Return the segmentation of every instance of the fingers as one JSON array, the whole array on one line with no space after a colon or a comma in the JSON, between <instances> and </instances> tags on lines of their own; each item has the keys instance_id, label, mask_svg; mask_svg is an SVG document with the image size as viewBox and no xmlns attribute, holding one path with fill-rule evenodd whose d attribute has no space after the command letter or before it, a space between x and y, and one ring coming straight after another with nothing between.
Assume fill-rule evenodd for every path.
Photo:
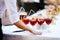
<instances>
[{"instance_id":1,"label":"fingers","mask_svg":"<svg viewBox=\"0 0 60 40\"><path fill-rule=\"evenodd\" d=\"M35 35L42 35L42 33L32 33Z\"/></svg>"},{"instance_id":2,"label":"fingers","mask_svg":"<svg viewBox=\"0 0 60 40\"><path fill-rule=\"evenodd\" d=\"M31 32L35 35L42 35L42 32L38 31L33 30L35 31Z\"/></svg>"}]
</instances>

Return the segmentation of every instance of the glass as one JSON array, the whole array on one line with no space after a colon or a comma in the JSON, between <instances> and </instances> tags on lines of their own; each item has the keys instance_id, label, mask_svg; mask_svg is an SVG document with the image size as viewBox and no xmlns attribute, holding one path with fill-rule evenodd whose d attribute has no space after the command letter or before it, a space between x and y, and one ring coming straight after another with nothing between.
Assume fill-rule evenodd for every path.
<instances>
[{"instance_id":1,"label":"glass","mask_svg":"<svg viewBox=\"0 0 60 40\"><path fill-rule=\"evenodd\" d=\"M47 32L51 32L50 28L53 26L51 26L52 24L52 16L50 15L48 16L45 17L47 18L44 18L45 25Z\"/></svg>"},{"instance_id":2,"label":"glass","mask_svg":"<svg viewBox=\"0 0 60 40\"><path fill-rule=\"evenodd\" d=\"M19 11L20 15L20 20L22 20L27 17L27 12L25 12L25 10L22 6Z\"/></svg>"},{"instance_id":3,"label":"glass","mask_svg":"<svg viewBox=\"0 0 60 40\"><path fill-rule=\"evenodd\" d=\"M46 18L44 19L47 25L49 25L52 21L52 19L50 18Z\"/></svg>"},{"instance_id":4,"label":"glass","mask_svg":"<svg viewBox=\"0 0 60 40\"><path fill-rule=\"evenodd\" d=\"M38 23L40 26L43 25L44 21L44 19L38 19Z\"/></svg>"},{"instance_id":5,"label":"glass","mask_svg":"<svg viewBox=\"0 0 60 40\"><path fill-rule=\"evenodd\" d=\"M27 24L25 25L29 24L29 21L31 21L27 18L24 18L23 20L24 24Z\"/></svg>"},{"instance_id":6,"label":"glass","mask_svg":"<svg viewBox=\"0 0 60 40\"><path fill-rule=\"evenodd\" d=\"M26 15L20 15L20 20L22 20L28 16Z\"/></svg>"},{"instance_id":7,"label":"glass","mask_svg":"<svg viewBox=\"0 0 60 40\"><path fill-rule=\"evenodd\" d=\"M30 23L33 27L37 22L36 18L32 18L30 19Z\"/></svg>"},{"instance_id":8,"label":"glass","mask_svg":"<svg viewBox=\"0 0 60 40\"><path fill-rule=\"evenodd\" d=\"M44 27L44 15L40 13L39 15L38 13L37 22L37 26L36 26L38 30L43 29L44 29L45 25Z\"/></svg>"}]
</instances>

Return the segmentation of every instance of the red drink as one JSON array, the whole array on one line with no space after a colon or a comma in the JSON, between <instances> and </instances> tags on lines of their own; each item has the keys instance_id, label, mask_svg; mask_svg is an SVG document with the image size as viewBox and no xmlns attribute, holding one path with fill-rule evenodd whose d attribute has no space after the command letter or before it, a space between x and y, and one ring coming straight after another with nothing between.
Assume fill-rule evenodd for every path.
<instances>
[{"instance_id":1,"label":"red drink","mask_svg":"<svg viewBox=\"0 0 60 40\"><path fill-rule=\"evenodd\" d=\"M45 21L48 25L52 22L52 19L48 18L46 18Z\"/></svg>"},{"instance_id":2,"label":"red drink","mask_svg":"<svg viewBox=\"0 0 60 40\"><path fill-rule=\"evenodd\" d=\"M24 18L23 21L26 25L27 24L29 23L29 19Z\"/></svg>"},{"instance_id":3,"label":"red drink","mask_svg":"<svg viewBox=\"0 0 60 40\"><path fill-rule=\"evenodd\" d=\"M44 23L44 19L38 19L38 24L41 25Z\"/></svg>"},{"instance_id":4,"label":"red drink","mask_svg":"<svg viewBox=\"0 0 60 40\"><path fill-rule=\"evenodd\" d=\"M27 15L26 15L20 15L20 20L24 20L22 19L27 17Z\"/></svg>"},{"instance_id":5,"label":"red drink","mask_svg":"<svg viewBox=\"0 0 60 40\"><path fill-rule=\"evenodd\" d=\"M30 21L30 23L33 27L35 25L37 21L36 22L36 18L32 18Z\"/></svg>"}]
</instances>

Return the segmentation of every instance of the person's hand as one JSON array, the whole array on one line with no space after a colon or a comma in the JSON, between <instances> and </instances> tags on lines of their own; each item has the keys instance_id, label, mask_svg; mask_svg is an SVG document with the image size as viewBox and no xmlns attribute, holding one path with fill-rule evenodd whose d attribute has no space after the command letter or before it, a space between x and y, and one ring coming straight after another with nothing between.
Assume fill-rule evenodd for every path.
<instances>
[{"instance_id":1,"label":"person's hand","mask_svg":"<svg viewBox=\"0 0 60 40\"><path fill-rule=\"evenodd\" d=\"M32 30L31 33L33 33L35 35L42 35L42 32L36 30Z\"/></svg>"}]
</instances>

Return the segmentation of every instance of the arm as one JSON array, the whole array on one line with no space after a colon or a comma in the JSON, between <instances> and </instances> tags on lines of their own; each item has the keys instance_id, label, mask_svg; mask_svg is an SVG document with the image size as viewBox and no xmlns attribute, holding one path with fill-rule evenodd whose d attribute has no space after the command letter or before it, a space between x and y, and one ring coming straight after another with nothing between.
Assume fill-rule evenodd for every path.
<instances>
[{"instance_id":1,"label":"arm","mask_svg":"<svg viewBox=\"0 0 60 40\"><path fill-rule=\"evenodd\" d=\"M9 18L11 23L15 25L19 28L21 28L25 30L27 30L31 32L32 30L25 25L24 25L22 21L20 21L19 17L19 13L17 12L16 1L17 0L5 0L5 4L7 9L8 15Z\"/></svg>"},{"instance_id":2,"label":"arm","mask_svg":"<svg viewBox=\"0 0 60 40\"><path fill-rule=\"evenodd\" d=\"M31 33L32 31L32 29L28 27L24 24L23 23L20 19L18 22L14 23L14 25L15 25L19 28L30 31Z\"/></svg>"},{"instance_id":3,"label":"arm","mask_svg":"<svg viewBox=\"0 0 60 40\"><path fill-rule=\"evenodd\" d=\"M3 0L5 1L6 9L7 7L8 16L11 22L12 23L17 26L17 27L28 31L34 34L41 34L41 33L31 29L32 28L30 28L23 24L23 22L19 20L19 13L17 12L16 1L17 0Z\"/></svg>"}]
</instances>

